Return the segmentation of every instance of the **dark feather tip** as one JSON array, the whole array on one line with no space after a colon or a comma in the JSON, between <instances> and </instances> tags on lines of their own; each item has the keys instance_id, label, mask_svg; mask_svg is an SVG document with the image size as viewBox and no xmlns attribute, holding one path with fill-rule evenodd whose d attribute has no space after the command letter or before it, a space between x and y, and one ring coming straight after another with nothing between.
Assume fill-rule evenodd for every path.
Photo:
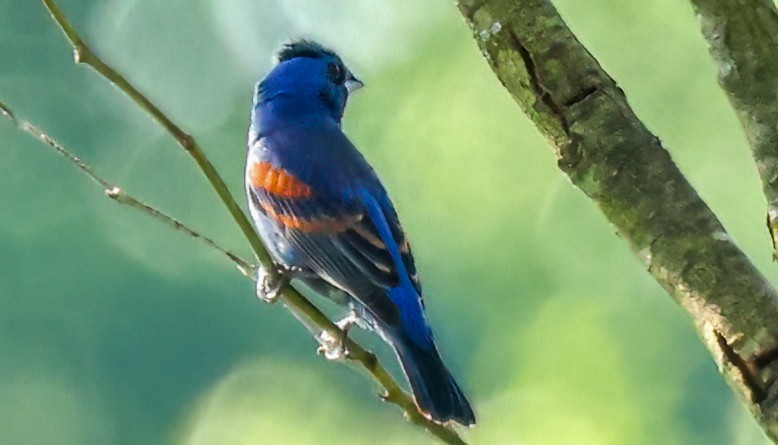
<instances>
[{"instance_id":1,"label":"dark feather tip","mask_svg":"<svg viewBox=\"0 0 778 445\"><path fill-rule=\"evenodd\" d=\"M326 48L316 42L309 40L301 39L299 40L294 40L284 44L277 54L278 61L281 62L300 57L315 58L322 58L328 56L337 56L333 51Z\"/></svg>"}]
</instances>

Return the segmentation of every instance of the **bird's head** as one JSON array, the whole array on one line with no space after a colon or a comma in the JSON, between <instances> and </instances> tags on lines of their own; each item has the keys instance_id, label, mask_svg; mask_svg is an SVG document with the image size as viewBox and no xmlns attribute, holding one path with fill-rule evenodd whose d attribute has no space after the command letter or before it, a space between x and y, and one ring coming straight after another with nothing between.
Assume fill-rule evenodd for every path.
<instances>
[{"instance_id":1,"label":"bird's head","mask_svg":"<svg viewBox=\"0 0 778 445\"><path fill-rule=\"evenodd\" d=\"M341 119L350 93L364 86L345 65L337 54L317 43L309 40L296 40L285 44L277 54L278 63L259 85L256 100L260 102L272 101L277 98L289 98L306 102L321 102L337 120Z\"/></svg>"}]
</instances>

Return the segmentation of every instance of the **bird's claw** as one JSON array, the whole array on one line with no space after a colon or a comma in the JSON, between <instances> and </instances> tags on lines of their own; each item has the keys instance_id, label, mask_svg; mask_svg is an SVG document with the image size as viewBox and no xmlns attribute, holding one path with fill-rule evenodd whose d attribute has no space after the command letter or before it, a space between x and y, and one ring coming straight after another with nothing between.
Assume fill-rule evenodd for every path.
<instances>
[{"instance_id":1,"label":"bird's claw","mask_svg":"<svg viewBox=\"0 0 778 445\"><path fill-rule=\"evenodd\" d=\"M317 337L317 341L321 344L317 349L317 353L322 354L329 360L335 360L348 356L348 351L345 344L350 328L355 325L359 325L361 320L353 310L346 317L334 323L341 331L337 336L327 331L322 331Z\"/></svg>"},{"instance_id":2,"label":"bird's claw","mask_svg":"<svg viewBox=\"0 0 778 445\"><path fill-rule=\"evenodd\" d=\"M320 333L316 338L320 345L317 349L317 353L324 355L325 358L329 360L336 360L348 356L348 352L345 347L346 331L339 335L334 335L325 330Z\"/></svg>"},{"instance_id":3,"label":"bird's claw","mask_svg":"<svg viewBox=\"0 0 778 445\"><path fill-rule=\"evenodd\" d=\"M279 295L281 288L285 285L287 280L284 276L277 273L273 274L269 273L265 267L259 266L257 270L257 285L256 289L257 297L268 303L272 303L276 301Z\"/></svg>"}]
</instances>

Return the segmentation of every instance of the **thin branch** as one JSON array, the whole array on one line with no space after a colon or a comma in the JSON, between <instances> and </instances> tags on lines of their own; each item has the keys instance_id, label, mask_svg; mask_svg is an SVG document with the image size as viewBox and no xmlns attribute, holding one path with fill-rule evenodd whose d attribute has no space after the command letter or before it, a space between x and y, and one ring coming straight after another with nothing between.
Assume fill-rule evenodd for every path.
<instances>
[{"instance_id":1,"label":"thin branch","mask_svg":"<svg viewBox=\"0 0 778 445\"><path fill-rule=\"evenodd\" d=\"M764 193L767 199L767 223L773 246L773 258L778 260L778 123L778 51L778 11L773 0L690 0L701 21L703 34L710 45L710 52L717 64L719 83L727 95L747 135L762 182Z\"/></svg>"},{"instance_id":2,"label":"thin branch","mask_svg":"<svg viewBox=\"0 0 778 445\"><path fill-rule=\"evenodd\" d=\"M109 181L100 175L88 164L84 160L67 150L64 145L44 131L29 122L19 119L15 113L4 103L0 100L0 115L11 119L19 129L30 135L58 153L92 180L104 189L106 196L121 204L135 208L166 225L183 232L193 238L198 239L227 257L245 277L254 279L255 275L255 266L234 253L223 247L210 238L189 227L179 220L148 204L139 200L117 185Z\"/></svg>"},{"instance_id":3,"label":"thin branch","mask_svg":"<svg viewBox=\"0 0 778 445\"><path fill-rule=\"evenodd\" d=\"M556 149L559 167L596 203L656 279L678 303L686 309L722 372L770 437L778 438L778 292L758 271L731 239L715 215L700 198L673 162L669 154L632 111L623 92L573 34L548 0L460 0L459 7L485 56L500 81Z\"/></svg>"},{"instance_id":4,"label":"thin branch","mask_svg":"<svg viewBox=\"0 0 778 445\"><path fill-rule=\"evenodd\" d=\"M140 92L126 79L96 55L80 36L53 0L42 0L54 20L63 31L74 50L74 59L76 63L83 63L91 67L132 99L170 133L181 146L193 157L250 244L261 266L278 279L281 272L277 270L249 220L235 200L221 177L208 159L195 139L170 120L162 111ZM420 413L411 396L406 393L380 363L375 354L367 350L344 334L330 319L288 283L279 291L279 298L295 317L311 331L313 326L335 338L342 339L348 352L347 359L356 362L371 375L386 390L383 399L397 405L404 410L406 416L411 422L424 428L443 442L451 444L465 444L453 427L437 423L427 418Z\"/></svg>"},{"instance_id":5,"label":"thin branch","mask_svg":"<svg viewBox=\"0 0 778 445\"><path fill-rule=\"evenodd\" d=\"M264 264L272 264L270 258L253 229L252 225L233 197L222 179L205 155L196 140L174 123L154 104L140 92L128 81L96 55L80 36L53 0L43 0L44 4L53 18L65 34L73 48L74 62L88 65L126 94L172 135L175 139L197 163L241 230L259 259Z\"/></svg>"}]
</instances>

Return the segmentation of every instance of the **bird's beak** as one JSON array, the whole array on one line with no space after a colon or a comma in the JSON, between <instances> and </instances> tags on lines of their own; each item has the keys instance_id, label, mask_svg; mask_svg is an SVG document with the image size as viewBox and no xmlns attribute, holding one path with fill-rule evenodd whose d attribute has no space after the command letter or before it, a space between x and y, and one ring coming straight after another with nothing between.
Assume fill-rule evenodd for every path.
<instances>
[{"instance_id":1,"label":"bird's beak","mask_svg":"<svg viewBox=\"0 0 778 445\"><path fill-rule=\"evenodd\" d=\"M352 74L349 75L344 84L349 94L363 87L364 83L358 79Z\"/></svg>"}]
</instances>

